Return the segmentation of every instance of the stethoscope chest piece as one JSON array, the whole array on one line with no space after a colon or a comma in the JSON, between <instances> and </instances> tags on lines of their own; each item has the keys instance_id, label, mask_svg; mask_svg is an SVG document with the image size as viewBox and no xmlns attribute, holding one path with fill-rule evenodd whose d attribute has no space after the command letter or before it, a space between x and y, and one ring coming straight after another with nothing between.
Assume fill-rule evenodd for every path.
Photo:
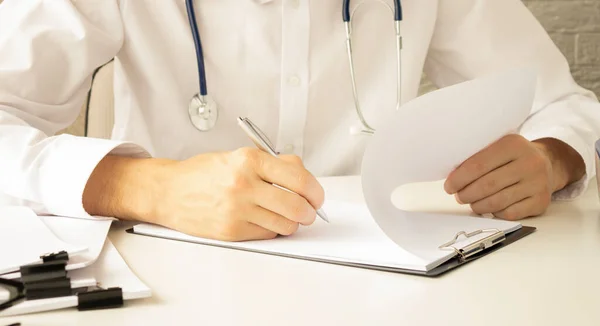
<instances>
[{"instance_id":1,"label":"stethoscope chest piece","mask_svg":"<svg viewBox=\"0 0 600 326\"><path fill-rule=\"evenodd\" d=\"M215 125L218 119L218 109L216 104L213 100L206 96L201 96L196 93L190 102L188 110L191 122L198 130L203 131L208 131L212 129Z\"/></svg>"}]
</instances>

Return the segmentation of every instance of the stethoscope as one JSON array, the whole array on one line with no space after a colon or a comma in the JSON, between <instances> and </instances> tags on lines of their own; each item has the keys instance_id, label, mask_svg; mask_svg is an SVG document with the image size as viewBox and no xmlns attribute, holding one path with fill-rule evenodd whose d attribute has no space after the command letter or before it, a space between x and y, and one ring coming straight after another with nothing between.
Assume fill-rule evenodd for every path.
<instances>
[{"instance_id":1,"label":"stethoscope","mask_svg":"<svg viewBox=\"0 0 600 326\"><path fill-rule=\"evenodd\" d=\"M190 26L195 46L199 80L199 92L191 100L188 108L190 120L194 127L200 131L209 131L214 127L218 119L218 106L208 95L204 59L200 35L198 29L195 16L193 0L186 0L186 8ZM350 128L350 133L354 135L362 134L372 135L376 130L368 124L362 112L359 101L355 75L352 44L352 21L355 13L358 8L366 2L362 2L356 6L352 12L350 10L350 0L343 0L342 15L346 31L346 45L350 70L352 87L355 109L361 123L361 127L354 127ZM394 9L388 4L382 0L375 0L387 6L393 14L395 23L397 62L397 98L396 109L399 108L401 101L401 61L402 39L400 28L400 23L402 20L402 9L400 0L394 0Z\"/></svg>"}]
</instances>

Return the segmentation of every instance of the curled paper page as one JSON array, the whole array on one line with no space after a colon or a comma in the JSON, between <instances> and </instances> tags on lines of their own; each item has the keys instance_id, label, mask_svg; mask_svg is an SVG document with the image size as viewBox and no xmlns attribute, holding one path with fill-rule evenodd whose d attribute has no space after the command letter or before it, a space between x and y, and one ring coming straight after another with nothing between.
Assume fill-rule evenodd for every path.
<instances>
[{"instance_id":1,"label":"curled paper page","mask_svg":"<svg viewBox=\"0 0 600 326\"><path fill-rule=\"evenodd\" d=\"M362 183L365 200L371 214L383 232L399 246L421 258L431 261L442 259L449 253L437 247L451 240L458 231L470 232L478 229L495 228L508 232L521 227L518 223L474 217L403 211L392 204L391 195L396 188L409 183L434 181L445 179L452 170L467 159L503 136L515 132L529 115L532 107L536 83L535 70L521 69L470 81L441 89L417 98L401 107L390 120L373 135L364 154L362 169Z\"/></svg>"}]
</instances>

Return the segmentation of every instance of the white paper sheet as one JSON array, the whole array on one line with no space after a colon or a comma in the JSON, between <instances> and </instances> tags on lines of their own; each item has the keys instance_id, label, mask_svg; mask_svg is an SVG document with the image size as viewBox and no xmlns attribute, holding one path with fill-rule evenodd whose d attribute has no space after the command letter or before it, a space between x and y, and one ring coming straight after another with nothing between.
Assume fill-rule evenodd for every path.
<instances>
[{"instance_id":1,"label":"white paper sheet","mask_svg":"<svg viewBox=\"0 0 600 326\"><path fill-rule=\"evenodd\" d=\"M400 186L408 183L444 180L452 170L471 156L503 136L515 132L529 115L532 108L536 77L533 70L523 69L466 82L432 92L405 104L390 120L386 125L379 128L368 144L363 161L362 170L363 193L368 207L379 226L389 238L404 249L427 261L434 261L447 254L437 247L452 239L456 233L463 230L468 232L484 228L498 228L507 232L520 228L519 223L465 216L455 216L404 211L397 208L391 202L391 193Z\"/></svg>"},{"instance_id":2,"label":"white paper sheet","mask_svg":"<svg viewBox=\"0 0 600 326\"><path fill-rule=\"evenodd\" d=\"M0 249L0 275L18 270L23 265L41 262L39 257L44 254L64 250L74 257L88 249L85 245L75 243L73 244L65 242L56 237L53 233L36 215L32 210L24 207L1 207L0 212Z\"/></svg>"},{"instance_id":3,"label":"white paper sheet","mask_svg":"<svg viewBox=\"0 0 600 326\"><path fill-rule=\"evenodd\" d=\"M110 227L113 220L109 219L82 219L66 217L52 216L40 216L40 218L51 231L61 240L69 244L85 246L89 249L77 256L73 257L68 261L67 270L72 270L82 268L93 264L99 256L109 232Z\"/></svg>"},{"instance_id":4,"label":"white paper sheet","mask_svg":"<svg viewBox=\"0 0 600 326\"><path fill-rule=\"evenodd\" d=\"M67 265L66 270L70 271L88 266L94 263L100 254L112 222L110 219L84 219L56 216L39 216L38 219L60 240L74 246L82 246L87 249L79 253L75 256L70 257ZM9 279L20 278L20 272L6 274L2 276Z\"/></svg>"},{"instance_id":5,"label":"white paper sheet","mask_svg":"<svg viewBox=\"0 0 600 326\"><path fill-rule=\"evenodd\" d=\"M88 267L69 272L69 275L75 279L84 279L95 278L102 288L121 287L123 291L123 296L124 300L129 300L145 298L151 296L151 291L130 269L117 250L111 242L107 239L101 254L93 265ZM0 312L1 317L33 313L53 310L76 307L78 303L77 296L64 297L25 301Z\"/></svg>"},{"instance_id":6,"label":"white paper sheet","mask_svg":"<svg viewBox=\"0 0 600 326\"><path fill-rule=\"evenodd\" d=\"M345 263L360 264L425 271L428 263L407 252L388 239L375 223L365 205L331 201L327 201L323 208L327 213L331 223L327 224L318 218L312 226L302 227L293 235L264 241L226 242L194 237L162 227L148 224L140 224L133 227L136 233L171 239L267 253ZM446 255L451 256L451 252Z\"/></svg>"}]
</instances>

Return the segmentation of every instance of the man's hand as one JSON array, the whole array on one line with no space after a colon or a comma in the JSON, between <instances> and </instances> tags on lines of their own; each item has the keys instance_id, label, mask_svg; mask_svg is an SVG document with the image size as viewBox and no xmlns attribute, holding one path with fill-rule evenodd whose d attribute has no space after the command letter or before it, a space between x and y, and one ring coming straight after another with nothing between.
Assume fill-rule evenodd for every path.
<instances>
[{"instance_id":1,"label":"man's hand","mask_svg":"<svg viewBox=\"0 0 600 326\"><path fill-rule=\"evenodd\" d=\"M508 135L473 156L464 162L449 175L444 185L445 191L450 194L454 194L459 204L469 204L474 213L481 214L492 213L497 217L509 220L515 220L543 214L550 203L552 193L581 178L585 172L585 167L581 156L569 146L558 140L549 138L531 142L518 135Z\"/></svg>"},{"instance_id":2,"label":"man's hand","mask_svg":"<svg viewBox=\"0 0 600 326\"><path fill-rule=\"evenodd\" d=\"M113 216L123 219L138 220L162 225L191 235L227 241L239 241L274 238L278 235L289 235L295 232L299 226L312 224L316 216L316 209L320 208L324 200L324 191L316 179L304 168L300 159L293 156L274 157L257 149L245 148L230 152L202 154L184 161L176 161L152 159L130 159L107 156L92 174L84 192L84 206L90 214ZM290 190L294 193L275 187L272 183Z\"/></svg>"}]
</instances>

